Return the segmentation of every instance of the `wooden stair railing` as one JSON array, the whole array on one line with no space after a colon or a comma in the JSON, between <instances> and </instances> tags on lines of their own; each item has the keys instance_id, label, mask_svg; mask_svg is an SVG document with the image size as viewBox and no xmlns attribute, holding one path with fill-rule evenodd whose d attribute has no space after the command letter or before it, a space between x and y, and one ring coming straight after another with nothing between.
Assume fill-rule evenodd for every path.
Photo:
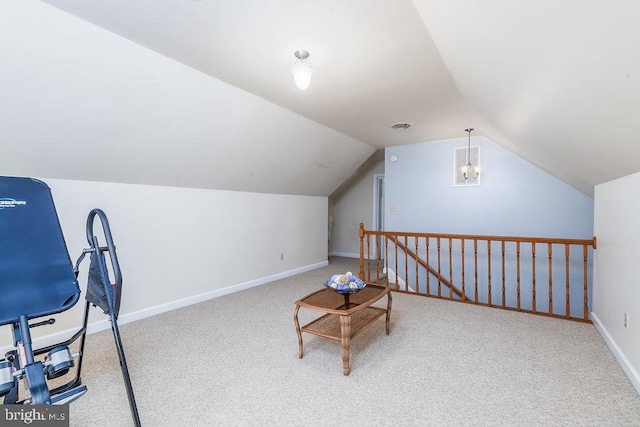
<instances>
[{"instance_id":1,"label":"wooden stair railing","mask_svg":"<svg viewBox=\"0 0 640 427\"><path fill-rule=\"evenodd\" d=\"M417 256L417 254L411 250L405 245L398 241L398 239L393 236L388 236L388 239L392 242L419 265L426 269L430 273L436 277L438 281L442 283L447 287L456 295L462 300L466 300L466 295L438 272L434 269L426 262Z\"/></svg>"},{"instance_id":2,"label":"wooden stair railing","mask_svg":"<svg viewBox=\"0 0 640 427\"><path fill-rule=\"evenodd\" d=\"M364 281L378 280L382 272L387 273L386 286L391 285L388 273L393 272L394 291L450 300L567 319L589 322L589 294L591 282L589 248L596 249L597 239L572 239L425 233L369 231L360 223L360 266L359 277ZM546 257L537 249L546 246ZM399 282L404 282L404 289L400 289ZM579 253L570 249L578 247ZM442 292L442 285L449 291ZM545 300L539 297L546 293ZM375 261L372 271L372 257Z\"/></svg>"}]
</instances>

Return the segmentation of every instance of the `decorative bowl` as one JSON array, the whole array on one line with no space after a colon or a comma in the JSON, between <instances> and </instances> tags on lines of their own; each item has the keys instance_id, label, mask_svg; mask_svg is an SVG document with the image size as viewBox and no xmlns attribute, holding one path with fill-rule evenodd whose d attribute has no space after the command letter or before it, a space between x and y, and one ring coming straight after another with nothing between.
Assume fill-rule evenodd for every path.
<instances>
[{"instance_id":1,"label":"decorative bowl","mask_svg":"<svg viewBox=\"0 0 640 427\"><path fill-rule=\"evenodd\" d=\"M331 279L325 282L324 285L332 289L336 292L340 294L352 294L357 292L364 288L366 285L363 281L356 276L351 273L352 272L348 272L344 274L336 274L331 277Z\"/></svg>"}]
</instances>

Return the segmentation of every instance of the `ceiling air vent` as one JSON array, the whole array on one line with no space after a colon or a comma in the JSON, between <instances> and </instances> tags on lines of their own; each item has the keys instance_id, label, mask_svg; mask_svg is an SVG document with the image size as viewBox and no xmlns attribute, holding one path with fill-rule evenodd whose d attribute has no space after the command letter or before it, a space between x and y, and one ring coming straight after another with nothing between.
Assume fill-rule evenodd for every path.
<instances>
[{"instance_id":1,"label":"ceiling air vent","mask_svg":"<svg viewBox=\"0 0 640 427\"><path fill-rule=\"evenodd\" d=\"M392 124L390 127L393 129L406 129L410 127L411 125L411 123L403 122L399 122Z\"/></svg>"}]
</instances>

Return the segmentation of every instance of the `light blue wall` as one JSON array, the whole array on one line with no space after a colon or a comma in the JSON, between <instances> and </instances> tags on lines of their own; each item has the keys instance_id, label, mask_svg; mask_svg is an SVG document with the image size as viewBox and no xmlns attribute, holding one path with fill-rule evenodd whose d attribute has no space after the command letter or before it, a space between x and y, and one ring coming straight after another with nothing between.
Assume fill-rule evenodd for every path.
<instances>
[{"instance_id":1,"label":"light blue wall","mask_svg":"<svg viewBox=\"0 0 640 427\"><path fill-rule=\"evenodd\" d=\"M535 237L588 238L593 237L594 200L562 182L498 145L482 137L474 137L471 144L481 146L481 186L453 187L453 159L455 147L466 147L467 139L463 139L424 143L386 148L385 157L385 230L391 231ZM554 314L565 315L565 264L564 247L558 244L553 250L553 278L548 278L549 263L546 245L538 245L536 261L536 309L545 313L548 309L549 281L553 283ZM582 318L584 279L582 250L572 250L570 256L570 271L571 315ZM522 243L520 267L522 307L528 310L532 308L533 283L531 261L532 246ZM505 291L507 305L515 306L517 291L515 243L508 243L506 248ZM460 242L455 242L452 253L452 274L449 273L448 243L445 239L441 258L443 275L460 288L462 283ZM401 279L409 271L408 283L419 283L420 292L425 292L426 272L420 268L419 279L415 279L416 264L400 255L397 265L390 244L389 267L398 272ZM492 292L491 304L501 304L500 245L495 241L492 245L491 260L494 270L491 279ZM488 279L486 242L479 247L477 273L479 288L479 302L489 303L487 289ZM473 299L473 282L474 264L473 241L467 240L465 253L467 296ZM589 249L588 293L591 294L593 250ZM437 257L435 242L430 242L430 263L435 269ZM426 250L422 242L418 251L420 258L425 259ZM430 293L436 293L436 280L431 276ZM398 158L396 162L389 161L394 153ZM409 246L416 244L411 240Z\"/></svg>"},{"instance_id":2,"label":"light blue wall","mask_svg":"<svg viewBox=\"0 0 640 427\"><path fill-rule=\"evenodd\" d=\"M386 229L392 231L403 231L544 237L589 238L593 237L593 199L580 192L484 137L473 137L470 145L480 145L482 168L481 185L474 187L453 187L453 163L454 147L466 147L467 139L422 143L387 148L385 153ZM395 163L388 159L393 153L399 157ZM390 211L393 205L396 212Z\"/></svg>"}]
</instances>

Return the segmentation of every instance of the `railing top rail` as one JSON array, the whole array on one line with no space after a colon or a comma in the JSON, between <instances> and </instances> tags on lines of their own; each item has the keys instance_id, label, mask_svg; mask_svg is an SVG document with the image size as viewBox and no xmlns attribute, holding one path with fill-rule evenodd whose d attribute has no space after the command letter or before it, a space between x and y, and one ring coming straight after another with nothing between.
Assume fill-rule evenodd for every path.
<instances>
[{"instance_id":1,"label":"railing top rail","mask_svg":"<svg viewBox=\"0 0 640 427\"><path fill-rule=\"evenodd\" d=\"M575 245L591 246L596 250L597 242L595 235L592 239L578 239L556 238L531 237L513 236L478 235L466 234L427 233L386 231L380 231L366 230L361 222L360 227L360 237L364 237L364 234L380 236L396 237L400 236L415 237L436 238L470 240L497 241L511 242L530 243L564 244Z\"/></svg>"}]
</instances>

